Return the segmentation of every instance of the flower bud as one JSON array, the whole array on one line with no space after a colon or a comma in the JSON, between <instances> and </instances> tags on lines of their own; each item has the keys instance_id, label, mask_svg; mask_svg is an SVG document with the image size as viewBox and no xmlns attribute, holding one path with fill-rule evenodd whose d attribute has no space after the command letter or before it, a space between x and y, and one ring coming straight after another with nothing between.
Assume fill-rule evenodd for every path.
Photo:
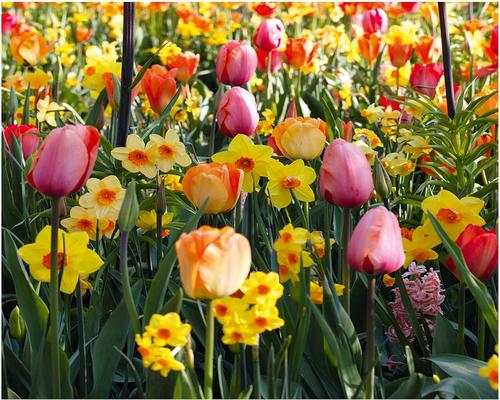
<instances>
[{"instance_id":1,"label":"flower bud","mask_svg":"<svg viewBox=\"0 0 500 400\"><path fill-rule=\"evenodd\" d=\"M165 183L164 180L161 180L160 184L157 189L157 194L155 210L157 215L163 215L166 211L167 207L166 200Z\"/></svg>"},{"instance_id":2,"label":"flower bud","mask_svg":"<svg viewBox=\"0 0 500 400\"><path fill-rule=\"evenodd\" d=\"M374 178L373 177L375 189L378 195L385 199L389 197L392 191L392 182L389 175L382 165L378 157L375 157L375 161L373 174Z\"/></svg>"},{"instance_id":3,"label":"flower bud","mask_svg":"<svg viewBox=\"0 0 500 400\"><path fill-rule=\"evenodd\" d=\"M254 74L257 66L257 56L255 51L246 40L240 42L232 40L220 48L216 61L216 75L219 82L234 86L242 85L248 83Z\"/></svg>"},{"instance_id":4,"label":"flower bud","mask_svg":"<svg viewBox=\"0 0 500 400\"><path fill-rule=\"evenodd\" d=\"M135 226L137 220L139 216L139 206L136 193L136 185L135 181L131 181L128 185L126 191L122 205L119 214L117 222L120 230L124 232L128 232L132 230Z\"/></svg>"},{"instance_id":5,"label":"flower bud","mask_svg":"<svg viewBox=\"0 0 500 400\"><path fill-rule=\"evenodd\" d=\"M254 96L249 92L239 87L233 87L222 96L217 112L217 121L220 131L226 136L233 137L239 134L243 134L249 136L253 135L258 125L259 117Z\"/></svg>"},{"instance_id":6,"label":"flower bud","mask_svg":"<svg viewBox=\"0 0 500 400\"><path fill-rule=\"evenodd\" d=\"M17 340L20 340L24 338L26 331L26 326L23 318L22 318L18 305L12 311L9 318L9 331L12 337Z\"/></svg>"},{"instance_id":7,"label":"flower bud","mask_svg":"<svg viewBox=\"0 0 500 400\"><path fill-rule=\"evenodd\" d=\"M256 31L253 38L253 41L256 47L262 50L266 51L270 51L279 48L282 44L285 37L285 29L283 23L278 19L273 18L269 19L265 19L261 22Z\"/></svg>"}]
</instances>

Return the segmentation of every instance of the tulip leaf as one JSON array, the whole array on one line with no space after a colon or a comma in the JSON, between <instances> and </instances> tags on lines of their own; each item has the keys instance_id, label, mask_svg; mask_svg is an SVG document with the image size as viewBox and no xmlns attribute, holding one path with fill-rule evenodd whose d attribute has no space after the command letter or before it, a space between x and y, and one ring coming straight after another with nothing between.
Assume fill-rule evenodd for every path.
<instances>
[{"instance_id":1,"label":"tulip leaf","mask_svg":"<svg viewBox=\"0 0 500 400\"><path fill-rule=\"evenodd\" d=\"M419 373L414 373L408 377L403 379L391 382L396 389L389 398L396 399L415 399L421 397L420 393L423 386L425 382L425 376Z\"/></svg>"},{"instance_id":2,"label":"tulip leaf","mask_svg":"<svg viewBox=\"0 0 500 400\"><path fill-rule=\"evenodd\" d=\"M107 94L105 89L103 89L100 93L88 115L87 116L86 121L86 125L96 126L101 112L101 108L102 106L102 111L103 113L107 105Z\"/></svg>"},{"instance_id":3,"label":"tulip leaf","mask_svg":"<svg viewBox=\"0 0 500 400\"><path fill-rule=\"evenodd\" d=\"M25 125L29 124L30 116L30 99L32 92L30 83L28 83L28 84L25 95L25 99L23 107L23 109L22 124Z\"/></svg>"},{"instance_id":4,"label":"tulip leaf","mask_svg":"<svg viewBox=\"0 0 500 400\"><path fill-rule=\"evenodd\" d=\"M434 227L451 257L460 275L464 279L465 283L471 292L479 307L480 311L483 315L487 323L496 342L498 342L498 312L496 308L495 303L491 297L487 287L471 273L465 261L461 250L449 237L435 217L428 211L428 215Z\"/></svg>"},{"instance_id":5,"label":"tulip leaf","mask_svg":"<svg viewBox=\"0 0 500 400\"><path fill-rule=\"evenodd\" d=\"M477 390L475 386L467 380L462 378L453 377L443 379L440 383L435 385L431 385L428 387L424 387L419 395L423 398L433 393L445 392L457 398L462 399L480 399L481 397Z\"/></svg>"},{"instance_id":6,"label":"tulip leaf","mask_svg":"<svg viewBox=\"0 0 500 400\"><path fill-rule=\"evenodd\" d=\"M153 62L156 56L158 55L162 48L168 44L172 44L168 41L165 41L158 49L146 62L141 68L137 75L136 76L130 87L130 91L131 90L140 83L141 80L147 70Z\"/></svg>"}]
</instances>

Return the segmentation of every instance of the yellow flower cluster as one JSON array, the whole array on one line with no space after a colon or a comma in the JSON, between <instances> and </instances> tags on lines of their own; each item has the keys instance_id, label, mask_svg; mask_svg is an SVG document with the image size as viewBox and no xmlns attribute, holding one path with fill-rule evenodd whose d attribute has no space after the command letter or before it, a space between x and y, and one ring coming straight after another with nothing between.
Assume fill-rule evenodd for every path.
<instances>
[{"instance_id":1,"label":"yellow flower cluster","mask_svg":"<svg viewBox=\"0 0 500 400\"><path fill-rule=\"evenodd\" d=\"M283 287L279 282L278 274L272 272L266 273L260 271L251 273L249 277L243 284L239 290L244 294L241 298L229 296L214 300L211 305L215 316L222 325L224 334L222 338L222 342L227 345L237 344L239 343L254 346L258 345L259 338L259 334L265 331L269 331L280 328L284 325L284 321L279 316L279 311L276 305L277 300L283 295Z\"/></svg>"},{"instance_id":2,"label":"yellow flower cluster","mask_svg":"<svg viewBox=\"0 0 500 400\"><path fill-rule=\"evenodd\" d=\"M490 385L494 390L498 390L498 344L495 347L495 353L497 353L492 355L489 359L487 365L479 369L479 375L488 379Z\"/></svg>"},{"instance_id":3,"label":"yellow flower cluster","mask_svg":"<svg viewBox=\"0 0 500 400\"><path fill-rule=\"evenodd\" d=\"M91 90L93 95L96 96L105 88L105 84L103 76L106 73L111 73L119 77L121 76L121 63L117 62L118 54L116 50L117 42L108 43L107 41L103 42L102 48L97 46L89 46L86 50L86 64L83 68L83 74L84 76L82 84L83 87Z\"/></svg>"},{"instance_id":4,"label":"yellow flower cluster","mask_svg":"<svg viewBox=\"0 0 500 400\"><path fill-rule=\"evenodd\" d=\"M173 350L166 346L177 348L187 345L192 326L188 324L182 323L179 314L172 312L164 315L158 314L153 314L143 334L137 334L135 339L138 351L141 355L144 367L159 372L164 378L168 375L170 371L181 371L185 369L184 365L175 358L176 349Z\"/></svg>"}]
</instances>

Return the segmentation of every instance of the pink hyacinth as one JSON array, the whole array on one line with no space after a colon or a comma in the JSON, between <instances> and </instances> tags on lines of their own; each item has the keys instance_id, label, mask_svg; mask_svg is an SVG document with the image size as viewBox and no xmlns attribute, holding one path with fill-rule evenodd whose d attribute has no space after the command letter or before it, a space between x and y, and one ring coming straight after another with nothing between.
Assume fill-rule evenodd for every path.
<instances>
[{"instance_id":1,"label":"pink hyacinth","mask_svg":"<svg viewBox=\"0 0 500 400\"><path fill-rule=\"evenodd\" d=\"M445 299L444 290L438 272L431 269L427 270L425 266L412 263L409 267L407 272L402 275L404 283L413 307L417 316L420 320L425 319L431 335L434 333L435 315L442 314L441 305ZM409 318L401 298L399 287L392 290L396 298L389 305L404 335L408 341L413 342L415 338L415 333L412 328ZM398 341L395 328L391 325L388 329L387 334L391 341L397 343Z\"/></svg>"}]
</instances>

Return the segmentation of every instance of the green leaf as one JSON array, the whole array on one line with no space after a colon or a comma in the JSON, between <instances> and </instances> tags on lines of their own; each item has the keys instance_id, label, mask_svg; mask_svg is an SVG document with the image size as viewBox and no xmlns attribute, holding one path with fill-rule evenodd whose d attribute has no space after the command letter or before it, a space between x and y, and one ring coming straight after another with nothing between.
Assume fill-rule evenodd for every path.
<instances>
[{"instance_id":1,"label":"green leaf","mask_svg":"<svg viewBox=\"0 0 500 400\"><path fill-rule=\"evenodd\" d=\"M23 113L22 122L24 125L29 124L30 105L30 101L29 100L31 96L31 87L29 82L28 85L25 95L25 99L23 109Z\"/></svg>"},{"instance_id":2,"label":"green leaf","mask_svg":"<svg viewBox=\"0 0 500 400\"><path fill-rule=\"evenodd\" d=\"M433 393L444 392L448 393L455 397L462 399L480 399L481 397L476 389L473 384L466 380L461 378L452 377L444 379L438 384L423 389L421 393L421 397L425 397Z\"/></svg>"},{"instance_id":3,"label":"green leaf","mask_svg":"<svg viewBox=\"0 0 500 400\"><path fill-rule=\"evenodd\" d=\"M457 332L453 327L449 320L447 320L444 316L437 314L435 322L435 329L433 337L432 354L435 355L445 353L454 353L459 346L458 343L458 336Z\"/></svg>"},{"instance_id":4,"label":"green leaf","mask_svg":"<svg viewBox=\"0 0 500 400\"><path fill-rule=\"evenodd\" d=\"M141 68L141 69L135 78L130 87L131 91L141 80L146 71L153 62L155 57L156 57L164 46L170 43L169 41L165 41L158 49L146 62Z\"/></svg>"},{"instance_id":5,"label":"green leaf","mask_svg":"<svg viewBox=\"0 0 500 400\"><path fill-rule=\"evenodd\" d=\"M419 373L415 373L404 379L392 382L397 388L392 394L389 398L396 399L414 399L421 398L421 390L425 382L425 376Z\"/></svg>"},{"instance_id":6,"label":"green leaf","mask_svg":"<svg viewBox=\"0 0 500 400\"><path fill-rule=\"evenodd\" d=\"M107 104L108 99L107 98L107 94L105 89L103 89L100 93L88 115L87 114L86 123L87 125L96 126L101 112L101 106L103 111L104 110Z\"/></svg>"},{"instance_id":7,"label":"green leaf","mask_svg":"<svg viewBox=\"0 0 500 400\"><path fill-rule=\"evenodd\" d=\"M472 274L467 266L460 249L449 237L435 217L429 212L428 215L435 229L451 257L461 276L464 280L467 286L471 292L479 307L487 323L496 342L498 342L498 312L496 308L495 303L491 297L487 287L478 279Z\"/></svg>"}]
</instances>

